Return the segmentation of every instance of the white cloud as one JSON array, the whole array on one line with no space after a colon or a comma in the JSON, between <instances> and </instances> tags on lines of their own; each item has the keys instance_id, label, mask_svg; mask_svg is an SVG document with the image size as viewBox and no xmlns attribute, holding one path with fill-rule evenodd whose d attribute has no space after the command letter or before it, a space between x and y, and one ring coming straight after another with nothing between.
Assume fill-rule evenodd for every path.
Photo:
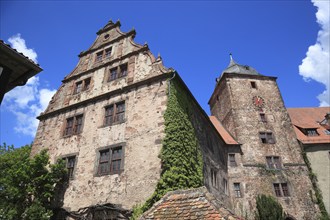
<instances>
[{"instance_id":1,"label":"white cloud","mask_svg":"<svg viewBox=\"0 0 330 220\"><path fill-rule=\"evenodd\" d=\"M18 52L22 53L26 56L28 57L36 63L37 63L37 54L33 49L27 48L25 41L22 37L21 39L21 34L19 33L9 38L8 40L13 48L17 50Z\"/></svg>"},{"instance_id":2,"label":"white cloud","mask_svg":"<svg viewBox=\"0 0 330 220\"><path fill-rule=\"evenodd\" d=\"M325 91L317 96L321 106L329 106L330 102L330 83L329 44L329 27L330 17L329 13L330 5L330 1L312 0L313 4L318 8L316 15L318 24L320 25L320 30L317 37L316 44L309 47L305 57L302 61L302 63L299 67L299 73L306 81L313 80L317 81L325 86Z\"/></svg>"},{"instance_id":3,"label":"white cloud","mask_svg":"<svg viewBox=\"0 0 330 220\"><path fill-rule=\"evenodd\" d=\"M17 87L4 95L3 105L7 111L8 110L13 113L16 119L16 124L14 128L15 132L34 137L38 124L38 120L35 118L40 115L41 112L45 110L51 98L55 94L56 90L51 90L47 88L40 88L39 77L35 76L27 81L26 85ZM8 40L13 48L27 56L36 62L37 53L33 50L26 47L25 40L21 38L19 33Z\"/></svg>"}]
</instances>

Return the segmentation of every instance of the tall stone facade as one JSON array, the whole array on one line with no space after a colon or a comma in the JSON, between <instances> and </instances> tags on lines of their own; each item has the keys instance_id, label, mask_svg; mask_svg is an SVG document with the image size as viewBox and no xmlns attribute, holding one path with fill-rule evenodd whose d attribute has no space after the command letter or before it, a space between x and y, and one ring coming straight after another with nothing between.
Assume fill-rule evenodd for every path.
<instances>
[{"instance_id":1,"label":"tall stone facade","mask_svg":"<svg viewBox=\"0 0 330 220\"><path fill-rule=\"evenodd\" d=\"M45 148L49 152L51 163L55 163L58 159L65 159L70 179L62 199L60 206L73 216L79 216L79 209L99 205L111 204L126 210L132 209L134 205L144 203L154 192L162 172L162 162L159 157L165 136L165 120L164 115L167 109L169 96L171 92L170 85L179 87L189 104L189 108L181 109L193 127L193 134L197 140L197 147L201 150L203 161L203 184L227 206L231 205L227 188L228 177L227 172L227 154L225 142L206 114L199 105L177 73L172 69L165 68L160 57L155 58L146 45L140 45L133 42L135 34L134 30L124 33L120 29L120 23L111 21L97 33L97 38L90 48L80 54L78 64L72 72L64 78L63 83L53 97L45 111L39 117L39 125L32 149L32 156ZM185 147L185 139L172 141ZM116 219L116 212L108 215ZM90 218L98 219L97 215Z\"/></svg>"},{"instance_id":2,"label":"tall stone facade","mask_svg":"<svg viewBox=\"0 0 330 220\"><path fill-rule=\"evenodd\" d=\"M308 175L308 170L302 156L302 152L294 132L289 115L285 107L276 82L276 77L270 77L259 74L253 67L239 65L232 58L228 67L217 80L216 87L209 102L212 115L216 116L224 126L233 136L240 145L240 149L234 148L228 148L228 170L230 195L235 212L250 219L254 217L255 199L258 194L265 194L275 196L283 207L286 214L297 219L316 219L319 211L313 200L314 195L311 182Z\"/></svg>"}]
</instances>

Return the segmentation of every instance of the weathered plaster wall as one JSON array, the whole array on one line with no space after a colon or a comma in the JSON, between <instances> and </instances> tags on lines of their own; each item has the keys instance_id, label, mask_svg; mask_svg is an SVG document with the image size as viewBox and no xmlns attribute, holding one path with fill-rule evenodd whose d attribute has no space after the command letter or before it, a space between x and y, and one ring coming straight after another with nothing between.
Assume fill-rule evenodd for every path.
<instances>
[{"instance_id":1,"label":"weathered plaster wall","mask_svg":"<svg viewBox=\"0 0 330 220\"><path fill-rule=\"evenodd\" d=\"M316 145L313 144L309 145L305 145L304 148L307 155L309 161L311 165L312 171L316 174L318 182L318 185L322 193L323 199L324 204L327 211L330 215L330 189L329 185L330 177L330 145L328 144L320 144Z\"/></svg>"},{"instance_id":2,"label":"weathered plaster wall","mask_svg":"<svg viewBox=\"0 0 330 220\"><path fill-rule=\"evenodd\" d=\"M109 203L122 204L124 208L132 208L133 204L141 203L145 200L152 194L160 175L160 160L158 157L161 147L161 141L164 136L164 121L163 114L165 110L167 98L166 93L166 81L160 80L149 85L145 85L120 95L114 96L98 102L90 103L83 107L69 111L41 121L33 147L35 151L44 148L48 148L52 163L57 159L72 154L77 155L76 169L74 175L74 179L70 181L69 186L65 194L64 203L64 207L68 207L73 210L95 204ZM124 151L125 155L124 168L123 173L97 177L95 175L97 167L97 159L98 149L104 147L120 143L124 143ZM125 118L125 122L120 124L109 126L103 126L104 112L104 107L109 104L124 100L126 107ZM62 132L66 117L78 114L76 113L84 113L84 123L82 133L68 137L63 137Z\"/></svg>"}]
</instances>

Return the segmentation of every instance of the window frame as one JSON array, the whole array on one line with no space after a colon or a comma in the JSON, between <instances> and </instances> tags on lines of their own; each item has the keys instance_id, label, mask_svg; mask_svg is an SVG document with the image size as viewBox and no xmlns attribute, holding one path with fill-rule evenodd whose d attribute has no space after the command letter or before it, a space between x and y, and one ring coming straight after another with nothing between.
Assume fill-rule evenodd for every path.
<instances>
[{"instance_id":1,"label":"window frame","mask_svg":"<svg viewBox=\"0 0 330 220\"><path fill-rule=\"evenodd\" d=\"M118 174L119 176L124 170L124 169L125 149L126 143L119 143L117 144L96 149L97 159L95 173L94 177L95 176L102 176ZM101 153L103 152L109 152L108 157L106 160L101 161ZM113 167L114 161L120 161L118 170L113 170ZM120 157L115 157L114 159L114 151L119 149L121 150ZM100 172L101 168L100 164L107 164L104 166L107 166L107 170L104 172Z\"/></svg>"},{"instance_id":2,"label":"window frame","mask_svg":"<svg viewBox=\"0 0 330 220\"><path fill-rule=\"evenodd\" d=\"M86 78L82 80L75 82L75 85L73 93L74 95L78 94L82 92L90 89L91 79L91 77L87 77L89 78Z\"/></svg>"},{"instance_id":3,"label":"window frame","mask_svg":"<svg viewBox=\"0 0 330 220\"><path fill-rule=\"evenodd\" d=\"M211 179L211 184L214 188L218 189L218 183L217 174L217 170L213 168L210 169Z\"/></svg>"},{"instance_id":4,"label":"window frame","mask_svg":"<svg viewBox=\"0 0 330 220\"><path fill-rule=\"evenodd\" d=\"M232 167L237 166L236 158L236 154L234 153L228 153L228 158L229 166L234 166Z\"/></svg>"},{"instance_id":5,"label":"window frame","mask_svg":"<svg viewBox=\"0 0 330 220\"><path fill-rule=\"evenodd\" d=\"M235 198L242 198L243 196L242 197L241 184L239 182L235 182L234 184L233 182L233 186Z\"/></svg>"},{"instance_id":6,"label":"window frame","mask_svg":"<svg viewBox=\"0 0 330 220\"><path fill-rule=\"evenodd\" d=\"M274 144L276 143L274 134L272 133L274 132L259 132L259 137L262 143L265 144Z\"/></svg>"},{"instance_id":7,"label":"window frame","mask_svg":"<svg viewBox=\"0 0 330 220\"><path fill-rule=\"evenodd\" d=\"M259 114L259 115L261 122L266 123L267 121L266 114L262 112L260 113Z\"/></svg>"},{"instance_id":8,"label":"window frame","mask_svg":"<svg viewBox=\"0 0 330 220\"><path fill-rule=\"evenodd\" d=\"M273 183L273 187L275 194L276 197L290 197L290 192L289 187L287 183Z\"/></svg>"},{"instance_id":9,"label":"window frame","mask_svg":"<svg viewBox=\"0 0 330 220\"><path fill-rule=\"evenodd\" d=\"M256 89L257 89L256 81L250 81L251 88Z\"/></svg>"},{"instance_id":10,"label":"window frame","mask_svg":"<svg viewBox=\"0 0 330 220\"><path fill-rule=\"evenodd\" d=\"M267 169L275 170L279 170L282 169L281 160L282 159L278 156L266 156L266 159Z\"/></svg>"},{"instance_id":11,"label":"window frame","mask_svg":"<svg viewBox=\"0 0 330 220\"><path fill-rule=\"evenodd\" d=\"M65 160L65 166L68 171L67 175L69 180L71 180L75 179L75 175L77 164L77 158L78 158L77 154L68 154L70 155L65 155L61 158L64 160ZM72 167L72 171L70 171L71 169L71 167L69 167L69 160L71 159L74 158L73 166Z\"/></svg>"},{"instance_id":12,"label":"window frame","mask_svg":"<svg viewBox=\"0 0 330 220\"><path fill-rule=\"evenodd\" d=\"M124 101L120 101L106 106L104 108L104 115L103 126L111 126L116 124L120 124L125 122L126 104L126 102ZM108 114L108 110L111 109L112 109L112 114L110 115ZM108 119L109 118L111 119Z\"/></svg>"},{"instance_id":13,"label":"window frame","mask_svg":"<svg viewBox=\"0 0 330 220\"><path fill-rule=\"evenodd\" d=\"M108 72L107 82L115 81L115 80L123 78L127 76L128 74L128 63L124 63L112 68L110 68L110 70Z\"/></svg>"},{"instance_id":14,"label":"window frame","mask_svg":"<svg viewBox=\"0 0 330 220\"><path fill-rule=\"evenodd\" d=\"M98 63L102 61L103 60L103 56L104 52L103 50L98 52L95 54L95 63Z\"/></svg>"},{"instance_id":15,"label":"window frame","mask_svg":"<svg viewBox=\"0 0 330 220\"><path fill-rule=\"evenodd\" d=\"M74 135L76 135L82 133L84 121L84 114L82 113L66 118L66 119L63 132L63 137L68 137ZM70 132L67 131L70 129Z\"/></svg>"}]
</instances>

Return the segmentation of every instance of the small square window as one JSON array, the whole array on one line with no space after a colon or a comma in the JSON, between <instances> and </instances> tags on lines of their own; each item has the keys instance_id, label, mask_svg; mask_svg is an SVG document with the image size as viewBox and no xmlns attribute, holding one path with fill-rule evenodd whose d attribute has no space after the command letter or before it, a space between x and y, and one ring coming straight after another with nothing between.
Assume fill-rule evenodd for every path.
<instances>
[{"instance_id":1,"label":"small square window","mask_svg":"<svg viewBox=\"0 0 330 220\"><path fill-rule=\"evenodd\" d=\"M261 140L262 143L273 144L275 143L274 137L272 133L273 132L259 132L259 136Z\"/></svg>"},{"instance_id":2,"label":"small square window","mask_svg":"<svg viewBox=\"0 0 330 220\"><path fill-rule=\"evenodd\" d=\"M280 157L276 156L268 156L266 157L267 167L270 169L281 169L281 166Z\"/></svg>"},{"instance_id":3,"label":"small square window","mask_svg":"<svg viewBox=\"0 0 330 220\"><path fill-rule=\"evenodd\" d=\"M255 81L251 81L250 84L251 84L251 88L257 89L255 88L257 88L256 83Z\"/></svg>"},{"instance_id":4,"label":"small square window","mask_svg":"<svg viewBox=\"0 0 330 220\"><path fill-rule=\"evenodd\" d=\"M234 189L235 197L237 198L241 198L242 197L240 183L234 183Z\"/></svg>"},{"instance_id":5,"label":"small square window","mask_svg":"<svg viewBox=\"0 0 330 220\"><path fill-rule=\"evenodd\" d=\"M274 183L273 185L275 193L276 196L279 197L289 197L290 195L288 187L288 184L286 183Z\"/></svg>"}]
</instances>

